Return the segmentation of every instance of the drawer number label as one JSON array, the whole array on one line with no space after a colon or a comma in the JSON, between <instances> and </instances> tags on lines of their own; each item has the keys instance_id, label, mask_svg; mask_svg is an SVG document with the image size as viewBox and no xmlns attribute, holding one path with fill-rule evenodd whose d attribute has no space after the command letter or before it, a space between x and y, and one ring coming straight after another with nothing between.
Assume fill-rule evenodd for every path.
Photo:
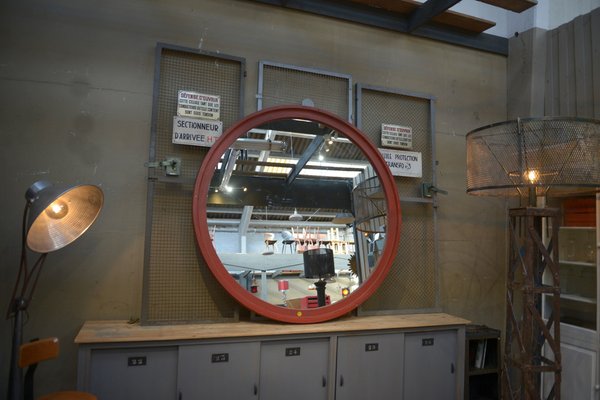
<instances>
[{"instance_id":1,"label":"drawer number label","mask_svg":"<svg viewBox=\"0 0 600 400\"><path fill-rule=\"evenodd\" d=\"M216 353L211 355L211 362L213 363L217 363L228 362L229 360L229 354L227 353Z\"/></svg>"},{"instance_id":2,"label":"drawer number label","mask_svg":"<svg viewBox=\"0 0 600 400\"><path fill-rule=\"evenodd\" d=\"M291 347L285 349L285 355L286 357L291 356L300 356L301 350L301 348L299 347Z\"/></svg>"},{"instance_id":3,"label":"drawer number label","mask_svg":"<svg viewBox=\"0 0 600 400\"><path fill-rule=\"evenodd\" d=\"M135 356L133 357L128 357L128 366L131 367L142 366L146 365L147 361L147 358L144 356Z\"/></svg>"},{"instance_id":4,"label":"drawer number label","mask_svg":"<svg viewBox=\"0 0 600 400\"><path fill-rule=\"evenodd\" d=\"M434 338L426 338L422 339L422 346L433 346L434 344Z\"/></svg>"},{"instance_id":5,"label":"drawer number label","mask_svg":"<svg viewBox=\"0 0 600 400\"><path fill-rule=\"evenodd\" d=\"M365 344L365 351L367 352L378 351L378 343L369 343Z\"/></svg>"}]
</instances>

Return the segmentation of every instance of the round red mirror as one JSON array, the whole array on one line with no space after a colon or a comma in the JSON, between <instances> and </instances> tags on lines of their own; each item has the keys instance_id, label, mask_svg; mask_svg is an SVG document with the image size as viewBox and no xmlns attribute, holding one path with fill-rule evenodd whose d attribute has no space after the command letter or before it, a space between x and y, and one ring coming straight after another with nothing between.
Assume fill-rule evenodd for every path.
<instances>
[{"instance_id":1,"label":"round red mirror","mask_svg":"<svg viewBox=\"0 0 600 400\"><path fill-rule=\"evenodd\" d=\"M400 237L401 223L400 202L393 176L377 148L355 127L331 113L311 107L297 106L279 106L256 112L237 122L215 143L206 156L196 178L193 202L193 220L196 238L202 254L215 277L238 302L259 315L279 321L295 323L314 323L334 319L350 312L370 297L384 280L395 257ZM306 274L306 254L312 254L317 249L326 254L333 254L331 273L326 276L326 301L316 307L309 301L316 296L314 280Z\"/></svg>"}]
</instances>

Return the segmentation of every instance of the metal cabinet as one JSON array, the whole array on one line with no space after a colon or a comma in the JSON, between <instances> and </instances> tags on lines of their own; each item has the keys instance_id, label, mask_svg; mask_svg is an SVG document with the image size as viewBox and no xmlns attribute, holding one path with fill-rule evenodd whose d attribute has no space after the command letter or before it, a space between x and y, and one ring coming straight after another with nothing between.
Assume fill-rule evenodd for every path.
<instances>
[{"instance_id":1,"label":"metal cabinet","mask_svg":"<svg viewBox=\"0 0 600 400\"><path fill-rule=\"evenodd\" d=\"M210 399L254 400L258 399L260 342L248 342L246 343L231 343L184 345L179 347L178 380L179 400L201 399L212 400Z\"/></svg>"},{"instance_id":2,"label":"metal cabinet","mask_svg":"<svg viewBox=\"0 0 600 400\"><path fill-rule=\"evenodd\" d=\"M307 399L316 400L321 399L326 400L328 396L328 379L330 342L329 338L310 340L264 341L261 346L260 379L260 400L267 400L303 400Z\"/></svg>"},{"instance_id":3,"label":"metal cabinet","mask_svg":"<svg viewBox=\"0 0 600 400\"><path fill-rule=\"evenodd\" d=\"M147 347L119 349L103 349L93 350L90 359L89 376L90 382L88 391L95 394L99 399L122 400L138 399L153 400L161 400L176 399L177 352L177 347L165 347L151 348Z\"/></svg>"},{"instance_id":4,"label":"metal cabinet","mask_svg":"<svg viewBox=\"0 0 600 400\"><path fill-rule=\"evenodd\" d=\"M466 320L445 314L425 314L393 315L348 318L328 323L299 325L252 322L151 326L129 324L125 321L92 321L85 324L75 342L79 344L78 389L94 393L99 399L122 400L128 399L161 400L245 400L348 400L359 399L398 400L461 399L464 380L465 330Z\"/></svg>"},{"instance_id":5,"label":"metal cabinet","mask_svg":"<svg viewBox=\"0 0 600 400\"><path fill-rule=\"evenodd\" d=\"M404 357L404 333L399 333L391 334L348 336L339 337L337 345L336 380L336 400L353 400L376 399L381 400L402 399Z\"/></svg>"},{"instance_id":6,"label":"metal cabinet","mask_svg":"<svg viewBox=\"0 0 600 400\"><path fill-rule=\"evenodd\" d=\"M452 400L459 398L457 382L462 382L462 376L461 369L457 368L458 357L457 348L458 343L456 331L434 331L423 333L405 333L404 350L404 399L435 400L443 399Z\"/></svg>"}]
</instances>

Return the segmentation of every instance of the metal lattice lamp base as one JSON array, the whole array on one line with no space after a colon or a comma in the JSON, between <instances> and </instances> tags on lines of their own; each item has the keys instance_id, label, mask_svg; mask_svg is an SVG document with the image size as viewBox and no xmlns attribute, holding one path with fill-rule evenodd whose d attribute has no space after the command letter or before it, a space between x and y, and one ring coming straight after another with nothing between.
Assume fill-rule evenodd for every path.
<instances>
[{"instance_id":1,"label":"metal lattice lamp base","mask_svg":"<svg viewBox=\"0 0 600 400\"><path fill-rule=\"evenodd\" d=\"M502 383L503 399L517 399L538 400L542 398L542 375L552 384L546 399L560 399L561 369L560 338L560 285L558 263L558 220L560 213L558 209L526 207L510 210L510 262L507 280L507 301L506 334ZM547 226L550 230L549 240L547 245L542 242L542 231ZM542 312L542 298L544 294L549 297L545 307L547 316L545 321ZM545 278L548 283L544 284L542 277L545 271L550 278Z\"/></svg>"}]
</instances>

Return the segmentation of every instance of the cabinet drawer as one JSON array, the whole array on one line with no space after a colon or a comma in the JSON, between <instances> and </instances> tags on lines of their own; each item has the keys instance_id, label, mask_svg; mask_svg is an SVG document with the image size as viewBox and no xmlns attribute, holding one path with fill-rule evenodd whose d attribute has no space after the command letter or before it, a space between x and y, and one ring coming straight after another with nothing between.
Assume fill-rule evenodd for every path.
<instances>
[{"instance_id":1,"label":"cabinet drawer","mask_svg":"<svg viewBox=\"0 0 600 400\"><path fill-rule=\"evenodd\" d=\"M438 331L425 333L411 333L405 335L404 362L404 399L435 400L443 399L452 400L457 398L457 331Z\"/></svg>"},{"instance_id":2,"label":"cabinet drawer","mask_svg":"<svg viewBox=\"0 0 600 400\"><path fill-rule=\"evenodd\" d=\"M336 385L336 400L353 400L374 399L383 400L402 399L403 360L404 344L404 333L338 337Z\"/></svg>"},{"instance_id":3,"label":"cabinet drawer","mask_svg":"<svg viewBox=\"0 0 600 400\"><path fill-rule=\"evenodd\" d=\"M263 342L261 346L260 389L260 400L302 400L309 399L314 400L327 399L329 360L329 339L316 339L314 340L292 340Z\"/></svg>"},{"instance_id":4,"label":"cabinet drawer","mask_svg":"<svg viewBox=\"0 0 600 400\"><path fill-rule=\"evenodd\" d=\"M178 356L177 347L164 347L158 348L100 349L91 351L90 378L90 386L89 391L94 394L100 399L121 400L139 399L154 400L176 399L176 388L177 360Z\"/></svg>"},{"instance_id":5,"label":"cabinet drawer","mask_svg":"<svg viewBox=\"0 0 600 400\"><path fill-rule=\"evenodd\" d=\"M250 400L258 398L258 383L260 348L260 342L243 343L206 344L181 346L179 350L178 379L178 388L181 400L198 399L221 399Z\"/></svg>"}]
</instances>

